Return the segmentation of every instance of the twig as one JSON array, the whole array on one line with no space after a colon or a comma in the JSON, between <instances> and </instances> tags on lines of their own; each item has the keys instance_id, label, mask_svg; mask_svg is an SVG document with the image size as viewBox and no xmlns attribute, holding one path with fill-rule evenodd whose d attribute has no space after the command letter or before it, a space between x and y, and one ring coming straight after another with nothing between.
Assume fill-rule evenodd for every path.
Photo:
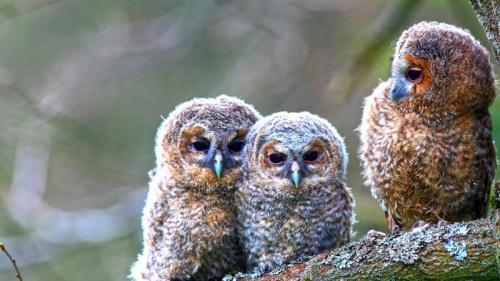
<instances>
[{"instance_id":1,"label":"twig","mask_svg":"<svg viewBox=\"0 0 500 281\"><path fill-rule=\"evenodd\" d=\"M3 243L0 243L0 250L4 252L7 256L11 262L13 266L14 267L16 272L16 276L19 281L23 281L23 279L20 272L15 259L12 257L6 249Z\"/></svg>"}]
</instances>

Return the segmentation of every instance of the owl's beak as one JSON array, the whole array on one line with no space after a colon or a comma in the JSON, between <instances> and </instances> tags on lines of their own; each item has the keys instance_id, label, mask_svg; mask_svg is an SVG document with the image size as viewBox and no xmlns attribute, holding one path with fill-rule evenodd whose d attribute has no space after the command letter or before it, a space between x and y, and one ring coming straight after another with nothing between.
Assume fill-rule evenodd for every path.
<instances>
[{"instance_id":1,"label":"owl's beak","mask_svg":"<svg viewBox=\"0 0 500 281\"><path fill-rule=\"evenodd\" d=\"M391 88L389 93L389 97L392 102L398 102L405 98L409 96L409 93L404 84L400 82L396 81Z\"/></svg>"},{"instance_id":2,"label":"owl's beak","mask_svg":"<svg viewBox=\"0 0 500 281\"><path fill-rule=\"evenodd\" d=\"M214 162L213 169L218 179L221 176L223 167L223 158L222 154L220 150L217 150L214 157Z\"/></svg>"},{"instance_id":3,"label":"owl's beak","mask_svg":"<svg viewBox=\"0 0 500 281\"><path fill-rule=\"evenodd\" d=\"M293 161L293 162L291 166L291 179L294 184L295 187L298 187L300 182L300 166L297 161Z\"/></svg>"}]
</instances>

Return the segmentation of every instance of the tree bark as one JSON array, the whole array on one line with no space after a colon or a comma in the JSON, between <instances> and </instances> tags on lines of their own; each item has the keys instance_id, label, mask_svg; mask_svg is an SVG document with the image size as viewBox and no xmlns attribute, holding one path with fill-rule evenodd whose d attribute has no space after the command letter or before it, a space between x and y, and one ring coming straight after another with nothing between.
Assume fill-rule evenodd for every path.
<instances>
[{"instance_id":1,"label":"tree bark","mask_svg":"<svg viewBox=\"0 0 500 281\"><path fill-rule=\"evenodd\" d=\"M226 276L224 280L260 280L264 281L279 280L499 280L500 276L497 262L500 252L499 231L494 221L489 219L482 219L475 221L435 226L391 236L378 236L366 237L360 241L351 243L341 248L315 256L310 260L294 263L264 274L257 273L251 274L243 274L239 273L234 276Z\"/></svg>"},{"instance_id":2,"label":"tree bark","mask_svg":"<svg viewBox=\"0 0 500 281\"><path fill-rule=\"evenodd\" d=\"M486 33L488 38L492 44L495 55L498 61L500 62L500 0L470 0L471 5L476 13L478 18Z\"/></svg>"}]
</instances>

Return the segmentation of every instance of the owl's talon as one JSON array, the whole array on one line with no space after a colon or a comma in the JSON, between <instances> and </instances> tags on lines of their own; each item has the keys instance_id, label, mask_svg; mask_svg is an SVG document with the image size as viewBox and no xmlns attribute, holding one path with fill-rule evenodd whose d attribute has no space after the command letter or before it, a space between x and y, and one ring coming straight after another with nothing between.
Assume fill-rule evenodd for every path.
<instances>
[{"instance_id":1,"label":"owl's talon","mask_svg":"<svg viewBox=\"0 0 500 281\"><path fill-rule=\"evenodd\" d=\"M436 225L439 229L440 228L448 224L449 224L449 222L445 220L439 219Z\"/></svg>"},{"instance_id":2,"label":"owl's talon","mask_svg":"<svg viewBox=\"0 0 500 281\"><path fill-rule=\"evenodd\" d=\"M399 225L395 224L395 226L394 224L391 230L391 235L399 235L401 233L401 229Z\"/></svg>"},{"instance_id":3,"label":"owl's talon","mask_svg":"<svg viewBox=\"0 0 500 281\"><path fill-rule=\"evenodd\" d=\"M390 212L388 210L384 212L384 213L389 230L390 228L391 234L398 235L400 232L400 226L396 222Z\"/></svg>"},{"instance_id":4,"label":"owl's talon","mask_svg":"<svg viewBox=\"0 0 500 281\"><path fill-rule=\"evenodd\" d=\"M413 232L417 232L421 231L425 229L429 226L429 224L421 220L420 220L416 222L415 222L412 227L411 230Z\"/></svg>"},{"instance_id":5,"label":"owl's talon","mask_svg":"<svg viewBox=\"0 0 500 281\"><path fill-rule=\"evenodd\" d=\"M369 230L365 236L365 239L372 240L376 239L380 239L386 236L387 235L386 233L374 230Z\"/></svg>"}]
</instances>

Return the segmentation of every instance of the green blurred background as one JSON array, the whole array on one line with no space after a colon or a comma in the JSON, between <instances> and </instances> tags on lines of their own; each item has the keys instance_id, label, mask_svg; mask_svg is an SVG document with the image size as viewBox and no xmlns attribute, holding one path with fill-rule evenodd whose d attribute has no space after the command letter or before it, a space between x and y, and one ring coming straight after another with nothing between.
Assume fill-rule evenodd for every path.
<instances>
[{"instance_id":1,"label":"green blurred background","mask_svg":"<svg viewBox=\"0 0 500 281\"><path fill-rule=\"evenodd\" d=\"M283 110L294 111L308 110L329 119L345 137L350 154L349 180L357 202L357 239L371 229L386 231L383 213L363 185L357 153L359 142L354 130L359 123L363 98L383 79L388 78L391 49L402 30L421 20L438 20L465 27L486 46L491 48L467 1L271 0L248 1L176 0L164 1L108 0L53 1L49 0L7 1L0 3L0 239L17 259L26 281L91 280L124 280L141 244L140 215L146 192L147 173L153 166L153 138L162 116L166 116L179 103L195 97L214 96L222 93L238 96L253 104L264 115ZM0 281L15 280L15 275L5 255L0 254ZM492 108L495 139L500 143L500 105L497 101Z\"/></svg>"}]
</instances>

